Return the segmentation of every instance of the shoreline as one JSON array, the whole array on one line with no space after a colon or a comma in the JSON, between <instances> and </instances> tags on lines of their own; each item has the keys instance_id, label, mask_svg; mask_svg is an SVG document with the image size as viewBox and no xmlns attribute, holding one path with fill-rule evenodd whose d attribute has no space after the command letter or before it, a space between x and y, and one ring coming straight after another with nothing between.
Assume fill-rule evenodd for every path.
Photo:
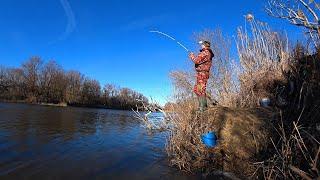
<instances>
[{"instance_id":1,"label":"shoreline","mask_svg":"<svg viewBox=\"0 0 320 180\"><path fill-rule=\"evenodd\" d=\"M19 104L23 104L36 105L45 106L60 107L66 107L71 106L66 103L57 103L59 104L51 103L32 103L21 100L14 100L16 101L8 100L0 100L0 103L6 103Z\"/></svg>"},{"instance_id":2,"label":"shoreline","mask_svg":"<svg viewBox=\"0 0 320 180\"><path fill-rule=\"evenodd\" d=\"M16 101L8 100L0 100L0 103L6 103L19 104L36 105L51 107L62 107L60 108L69 107L87 108L105 109L113 110L117 110L132 111L132 109L128 109L114 108L109 108L105 106L101 105L85 105L77 104L59 103L58 104L52 103L32 103L21 100L14 100Z\"/></svg>"},{"instance_id":3,"label":"shoreline","mask_svg":"<svg viewBox=\"0 0 320 180\"><path fill-rule=\"evenodd\" d=\"M52 103L38 103L37 105L45 106L60 107L68 107L67 103L60 103L56 104Z\"/></svg>"}]
</instances>

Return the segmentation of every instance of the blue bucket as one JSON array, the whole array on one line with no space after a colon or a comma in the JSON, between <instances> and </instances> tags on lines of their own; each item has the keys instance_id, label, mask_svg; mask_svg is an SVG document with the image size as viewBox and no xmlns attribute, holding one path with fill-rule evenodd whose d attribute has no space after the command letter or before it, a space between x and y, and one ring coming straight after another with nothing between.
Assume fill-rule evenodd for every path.
<instances>
[{"instance_id":1,"label":"blue bucket","mask_svg":"<svg viewBox=\"0 0 320 180\"><path fill-rule=\"evenodd\" d=\"M215 132L209 131L211 132L206 133L202 135L201 134L201 139L204 145L205 144L208 148L212 148L216 146L217 144L217 138Z\"/></svg>"}]
</instances>

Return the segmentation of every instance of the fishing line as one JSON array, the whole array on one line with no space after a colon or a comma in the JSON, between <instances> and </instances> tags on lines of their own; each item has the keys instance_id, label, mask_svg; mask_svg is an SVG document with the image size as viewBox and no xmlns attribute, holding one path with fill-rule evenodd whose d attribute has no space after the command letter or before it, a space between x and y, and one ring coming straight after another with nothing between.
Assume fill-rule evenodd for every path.
<instances>
[{"instance_id":1,"label":"fishing line","mask_svg":"<svg viewBox=\"0 0 320 180\"><path fill-rule=\"evenodd\" d=\"M160 31L153 30L148 32L153 33L157 33L166 37L176 42L177 44L188 52L190 52L188 48L185 47L187 46L185 46L181 43L171 36L165 33Z\"/></svg>"}]
</instances>

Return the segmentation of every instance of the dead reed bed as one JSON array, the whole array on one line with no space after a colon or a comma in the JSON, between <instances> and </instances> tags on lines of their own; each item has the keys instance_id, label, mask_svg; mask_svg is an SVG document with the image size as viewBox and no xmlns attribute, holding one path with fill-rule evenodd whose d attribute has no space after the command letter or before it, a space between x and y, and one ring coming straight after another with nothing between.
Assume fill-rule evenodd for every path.
<instances>
[{"instance_id":1,"label":"dead reed bed","mask_svg":"<svg viewBox=\"0 0 320 180\"><path fill-rule=\"evenodd\" d=\"M250 30L242 28L238 28L238 37L236 42L240 61L240 67L241 71L238 75L239 81L239 86L240 90L238 95L239 102L238 106L243 107L256 107L261 98L266 97L274 100L273 94L269 92L274 86L274 82L278 81L282 82L286 80L283 73L286 69L290 60L289 56L290 54L288 40L286 36L271 30L267 24L253 20L249 20Z\"/></svg>"}]
</instances>

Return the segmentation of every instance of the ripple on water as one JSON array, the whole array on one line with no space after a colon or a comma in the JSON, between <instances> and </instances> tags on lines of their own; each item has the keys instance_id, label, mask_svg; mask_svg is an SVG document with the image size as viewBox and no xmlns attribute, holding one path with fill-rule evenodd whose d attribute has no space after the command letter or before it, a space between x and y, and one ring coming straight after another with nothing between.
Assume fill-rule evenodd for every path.
<instances>
[{"instance_id":1,"label":"ripple on water","mask_svg":"<svg viewBox=\"0 0 320 180\"><path fill-rule=\"evenodd\" d=\"M175 169L169 167L164 148L166 133L148 133L134 117L132 112L101 109L47 107L21 104L0 104L0 177L20 179L68 179L72 178L83 179L120 179L124 178L137 179L154 179L163 178L167 179L175 178L192 179L195 177L182 174ZM161 120L161 114L151 114L157 120Z\"/></svg>"}]
</instances>

